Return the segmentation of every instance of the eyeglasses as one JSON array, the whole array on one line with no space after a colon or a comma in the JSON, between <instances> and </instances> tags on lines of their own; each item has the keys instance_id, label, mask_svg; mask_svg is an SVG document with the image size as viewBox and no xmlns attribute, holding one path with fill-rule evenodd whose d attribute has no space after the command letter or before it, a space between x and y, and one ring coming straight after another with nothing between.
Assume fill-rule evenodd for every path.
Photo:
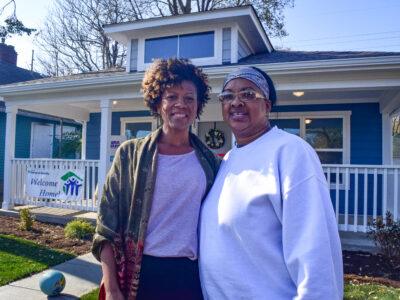
<instances>
[{"instance_id":1,"label":"eyeglasses","mask_svg":"<svg viewBox=\"0 0 400 300\"><path fill-rule=\"evenodd\" d=\"M246 89L235 93L234 92L226 91L222 92L218 97L219 101L224 104L226 104L230 103L234 101L236 97L242 102L250 102L255 101L258 99L266 99L264 95L260 93L250 89Z\"/></svg>"},{"instance_id":2,"label":"eyeglasses","mask_svg":"<svg viewBox=\"0 0 400 300\"><path fill-rule=\"evenodd\" d=\"M176 103L178 101L179 97L180 96L172 94L164 97L161 99L167 102L173 104L171 103ZM189 105L195 103L196 101L195 97L189 96L184 96L183 98L183 102L187 105Z\"/></svg>"}]
</instances>

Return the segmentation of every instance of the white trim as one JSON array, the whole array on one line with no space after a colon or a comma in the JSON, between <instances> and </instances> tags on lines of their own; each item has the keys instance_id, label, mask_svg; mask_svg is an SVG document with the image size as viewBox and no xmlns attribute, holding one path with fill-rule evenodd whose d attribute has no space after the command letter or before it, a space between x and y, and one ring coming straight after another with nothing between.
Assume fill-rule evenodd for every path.
<instances>
[{"instance_id":1,"label":"white trim","mask_svg":"<svg viewBox=\"0 0 400 300\"><path fill-rule=\"evenodd\" d=\"M400 56L388 56L384 57L355 58L293 62L277 63L259 64L256 66L265 71L271 76L278 75L327 72L325 71L333 72L343 70L350 72L360 70L360 71L371 70L393 70L400 69ZM0 89L0 97L12 95L31 94L40 91L58 90L76 88L95 86L99 86L103 87L125 85L140 84L143 78L143 73L139 72L128 73L124 71L113 76L109 76L85 78L79 78L54 82L32 83L19 83L1 86ZM204 71L208 74L211 79L223 78L229 73L237 68L237 65L224 65L204 68ZM385 84L375 80L366 82L379 82L379 86L383 87L387 86L400 85L400 80L391 79L385 80ZM343 85L343 87L351 87L356 85ZM140 46L137 53L143 57L140 53L141 48ZM140 60L138 60L138 69L140 65ZM283 89L278 86L278 91ZM359 83L358 86L366 86ZM376 86L371 84L370 87ZM231 38L234 39L234 34Z\"/></svg>"},{"instance_id":2,"label":"white trim","mask_svg":"<svg viewBox=\"0 0 400 300\"><path fill-rule=\"evenodd\" d=\"M131 39L126 46L127 47L126 66L126 71L127 73L131 72L131 51L132 43L132 39Z\"/></svg>"},{"instance_id":3,"label":"white trim","mask_svg":"<svg viewBox=\"0 0 400 300\"><path fill-rule=\"evenodd\" d=\"M81 150L81 160L86 160L87 153L86 149L87 145L87 121L83 121L82 124L82 133Z\"/></svg>"},{"instance_id":4,"label":"white trim","mask_svg":"<svg viewBox=\"0 0 400 300\"><path fill-rule=\"evenodd\" d=\"M110 146L109 148L111 137L112 110L112 100L108 99L104 99L100 101L101 113L101 118L100 143L99 148L100 146L100 156L98 174L98 196L97 200L101 200L103 188L106 179L106 175L108 171L110 163Z\"/></svg>"},{"instance_id":5,"label":"white trim","mask_svg":"<svg viewBox=\"0 0 400 300\"><path fill-rule=\"evenodd\" d=\"M231 63L233 64L238 62L238 49L239 45L238 44L239 40L238 35L238 26L237 24L231 27Z\"/></svg>"},{"instance_id":6,"label":"white trim","mask_svg":"<svg viewBox=\"0 0 400 300\"><path fill-rule=\"evenodd\" d=\"M120 118L120 135L125 135L126 125L128 123L151 123L151 130L154 131L157 127L157 122L155 118L151 116L140 116L136 117L124 117Z\"/></svg>"},{"instance_id":7,"label":"white trim","mask_svg":"<svg viewBox=\"0 0 400 300\"><path fill-rule=\"evenodd\" d=\"M351 128L350 123L351 111L304 111L302 112L271 112L269 118L270 120L277 119L299 119L300 125L300 137L304 139L306 133L305 118L319 118L321 119L326 118L339 118L343 119L343 147L341 151L343 152L343 164L350 164L351 140ZM330 151L332 150L326 149L314 149L317 151ZM339 152L339 149L335 150L335 151Z\"/></svg>"},{"instance_id":8,"label":"white trim","mask_svg":"<svg viewBox=\"0 0 400 300\"><path fill-rule=\"evenodd\" d=\"M12 160L15 156L15 150L16 128L16 119L18 107L12 106L6 104L6 121L5 140L4 161L3 192L3 198L2 209L8 210L13 208L14 204L12 201L12 181L13 179Z\"/></svg>"}]
</instances>

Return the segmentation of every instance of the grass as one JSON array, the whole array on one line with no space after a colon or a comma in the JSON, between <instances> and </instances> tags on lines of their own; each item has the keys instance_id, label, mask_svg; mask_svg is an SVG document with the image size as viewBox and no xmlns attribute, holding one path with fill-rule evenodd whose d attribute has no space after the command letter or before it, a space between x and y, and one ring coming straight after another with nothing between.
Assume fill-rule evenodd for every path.
<instances>
[{"instance_id":1,"label":"grass","mask_svg":"<svg viewBox=\"0 0 400 300\"><path fill-rule=\"evenodd\" d=\"M23 239L7 235L0 234L0 286L4 285L10 282L26 277L30 275L44 270L50 267L61 263L76 257L75 255L45 247Z\"/></svg>"},{"instance_id":2,"label":"grass","mask_svg":"<svg viewBox=\"0 0 400 300\"><path fill-rule=\"evenodd\" d=\"M350 282L345 284L345 292L344 299L347 300L349 299L354 300L371 300L375 299L384 300L396 300L400 299L400 289L395 288L376 284L363 283L359 283L355 284Z\"/></svg>"},{"instance_id":3,"label":"grass","mask_svg":"<svg viewBox=\"0 0 400 300\"><path fill-rule=\"evenodd\" d=\"M344 298L346 300L373 300L377 299L382 300L396 300L400 299L400 289L374 284L361 284L345 283ZM99 289L96 289L85 295L80 298L82 300L97 300Z\"/></svg>"},{"instance_id":4,"label":"grass","mask_svg":"<svg viewBox=\"0 0 400 300\"><path fill-rule=\"evenodd\" d=\"M96 289L87 294L83 295L80 299L81 300L97 300L98 298L99 288Z\"/></svg>"}]
</instances>

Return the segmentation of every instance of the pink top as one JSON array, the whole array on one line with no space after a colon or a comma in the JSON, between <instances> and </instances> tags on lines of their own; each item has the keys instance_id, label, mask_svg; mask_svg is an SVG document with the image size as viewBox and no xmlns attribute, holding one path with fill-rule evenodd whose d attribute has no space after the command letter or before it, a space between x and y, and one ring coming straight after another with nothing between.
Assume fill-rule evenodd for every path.
<instances>
[{"instance_id":1,"label":"pink top","mask_svg":"<svg viewBox=\"0 0 400 300\"><path fill-rule=\"evenodd\" d=\"M144 254L160 257L187 257L194 260L198 258L198 223L201 201L204 195L206 188L206 179L205 174L196 156L195 151L180 155L168 155L158 154L156 182L154 192L152 205L144 248Z\"/></svg>"}]
</instances>

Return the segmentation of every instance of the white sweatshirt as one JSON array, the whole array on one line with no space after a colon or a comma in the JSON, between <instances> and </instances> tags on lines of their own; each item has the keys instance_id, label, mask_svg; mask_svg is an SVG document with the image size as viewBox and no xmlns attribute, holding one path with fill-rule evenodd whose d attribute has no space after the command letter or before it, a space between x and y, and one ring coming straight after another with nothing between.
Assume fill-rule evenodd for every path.
<instances>
[{"instance_id":1,"label":"white sweatshirt","mask_svg":"<svg viewBox=\"0 0 400 300\"><path fill-rule=\"evenodd\" d=\"M269 299L273 300L288 299L343 299L343 272L340 242L335 218L326 181L318 158L314 150L303 139L274 127L270 131L248 145L233 149L225 156L215 182L203 205L200 223L200 276L205 299Z\"/></svg>"}]
</instances>

